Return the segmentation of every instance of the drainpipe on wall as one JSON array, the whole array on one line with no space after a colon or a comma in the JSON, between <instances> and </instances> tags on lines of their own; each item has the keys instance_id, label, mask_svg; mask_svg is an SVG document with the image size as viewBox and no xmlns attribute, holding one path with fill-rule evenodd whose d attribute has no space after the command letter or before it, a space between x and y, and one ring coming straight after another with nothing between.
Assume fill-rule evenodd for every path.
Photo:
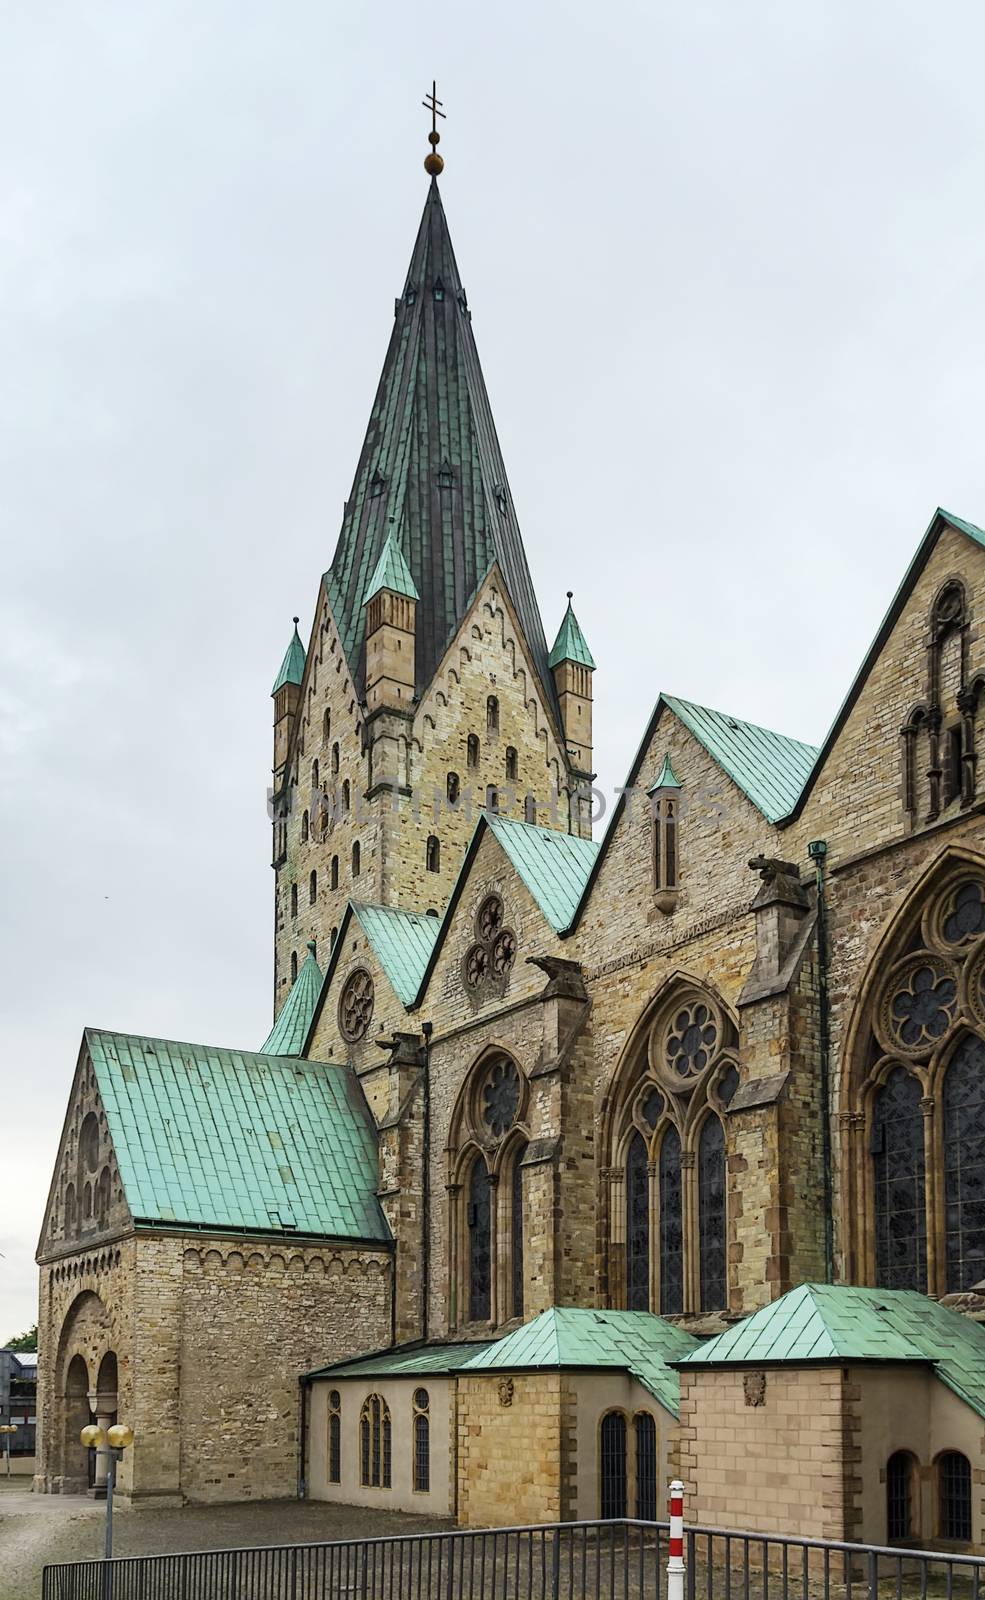
<instances>
[{"instance_id":1,"label":"drainpipe on wall","mask_svg":"<svg viewBox=\"0 0 985 1600\"><path fill-rule=\"evenodd\" d=\"M827 845L825 840L814 840L808 844L808 853L815 866L816 880L819 1021L820 1081L822 1118L823 1209L825 1282L832 1283L834 1276L832 1155L830 1091L830 1041L828 969L827 914L824 873Z\"/></svg>"},{"instance_id":2,"label":"drainpipe on wall","mask_svg":"<svg viewBox=\"0 0 985 1600\"><path fill-rule=\"evenodd\" d=\"M422 1117L423 1168L422 1181L422 1337L426 1341L429 1335L430 1241L430 1170L431 1148L430 1119L430 1050L433 1025L429 1020L422 1023L424 1041L423 1056Z\"/></svg>"}]
</instances>

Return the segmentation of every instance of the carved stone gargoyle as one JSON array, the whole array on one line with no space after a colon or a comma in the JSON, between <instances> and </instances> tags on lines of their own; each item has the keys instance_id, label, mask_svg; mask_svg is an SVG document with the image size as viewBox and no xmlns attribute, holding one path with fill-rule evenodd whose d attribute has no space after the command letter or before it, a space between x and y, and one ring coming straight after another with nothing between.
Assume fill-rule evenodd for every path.
<instances>
[{"instance_id":1,"label":"carved stone gargoyle","mask_svg":"<svg viewBox=\"0 0 985 1600\"><path fill-rule=\"evenodd\" d=\"M582 969L580 963L549 955L531 955L526 958L527 962L541 969L549 980L542 994L584 1001L587 995L582 977Z\"/></svg>"}]
</instances>

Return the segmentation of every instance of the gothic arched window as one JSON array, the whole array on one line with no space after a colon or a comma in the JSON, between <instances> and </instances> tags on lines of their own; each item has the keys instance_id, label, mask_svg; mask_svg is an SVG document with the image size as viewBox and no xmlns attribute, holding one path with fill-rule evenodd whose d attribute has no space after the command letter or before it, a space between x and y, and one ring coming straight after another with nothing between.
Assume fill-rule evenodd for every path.
<instances>
[{"instance_id":1,"label":"gothic arched window","mask_svg":"<svg viewBox=\"0 0 985 1600\"><path fill-rule=\"evenodd\" d=\"M921 1090L918 1080L901 1065L893 1069L876 1095L873 1109L870 1141L875 1199L875 1238L876 1280L879 1286L896 1289L926 1289L925 1173L923 1119L920 1108Z\"/></svg>"},{"instance_id":2,"label":"gothic arched window","mask_svg":"<svg viewBox=\"0 0 985 1600\"><path fill-rule=\"evenodd\" d=\"M413 1392L413 1491L420 1493L430 1492L430 1434L429 1395L427 1389L419 1388Z\"/></svg>"},{"instance_id":3,"label":"gothic arched window","mask_svg":"<svg viewBox=\"0 0 985 1600\"><path fill-rule=\"evenodd\" d=\"M966 1291L985 1278L985 1040L969 1034L960 1041L946 1069L943 1086L943 1142L946 1287L948 1293Z\"/></svg>"},{"instance_id":4,"label":"gothic arched window","mask_svg":"<svg viewBox=\"0 0 985 1600\"><path fill-rule=\"evenodd\" d=\"M698 1176L700 1307L702 1311L719 1310L727 1304L725 1142L723 1125L718 1115L710 1114L702 1126L697 1152Z\"/></svg>"},{"instance_id":5,"label":"gothic arched window","mask_svg":"<svg viewBox=\"0 0 985 1600\"><path fill-rule=\"evenodd\" d=\"M360 1416L360 1460L362 1485L368 1487L390 1488L392 1471L392 1441L390 1412L386 1403L379 1394L371 1394L364 1402Z\"/></svg>"},{"instance_id":6,"label":"gothic arched window","mask_svg":"<svg viewBox=\"0 0 985 1600\"><path fill-rule=\"evenodd\" d=\"M649 1310L650 1273L649 1264L650 1246L648 1149L642 1134L638 1130L632 1137L627 1157L626 1174L627 1227L626 1234L626 1271L627 1289L626 1302L629 1310Z\"/></svg>"},{"instance_id":7,"label":"gothic arched window","mask_svg":"<svg viewBox=\"0 0 985 1600\"><path fill-rule=\"evenodd\" d=\"M969 1290L985 1277L985 1006L985 863L964 850L943 852L938 865L896 917L892 934L881 941L884 953L865 981L851 1025L851 1069L845 1076L841 1112L847 1280L917 1290L937 1296Z\"/></svg>"},{"instance_id":8,"label":"gothic arched window","mask_svg":"<svg viewBox=\"0 0 985 1600\"><path fill-rule=\"evenodd\" d=\"M636 1463L636 1519L644 1521L656 1521L657 1512L657 1433L654 1418L649 1412L638 1412L634 1420Z\"/></svg>"},{"instance_id":9,"label":"gothic arched window","mask_svg":"<svg viewBox=\"0 0 985 1600\"><path fill-rule=\"evenodd\" d=\"M467 1221L469 1232L469 1318L472 1322L489 1320L491 1313L491 1207L489 1173L485 1159L479 1154L473 1165L470 1179Z\"/></svg>"},{"instance_id":10,"label":"gothic arched window","mask_svg":"<svg viewBox=\"0 0 985 1600\"><path fill-rule=\"evenodd\" d=\"M651 1005L637 1029L605 1111L603 1139L609 1150L609 1197L608 1294L610 1304L673 1315L726 1310L728 1300L727 1108L739 1083L735 1054L737 1039L734 1024L713 996L677 983L664 999Z\"/></svg>"},{"instance_id":11,"label":"gothic arched window","mask_svg":"<svg viewBox=\"0 0 985 1600\"><path fill-rule=\"evenodd\" d=\"M523 1315L525 1298L524 1236L526 1175L524 1167L530 1132L525 1120L528 1097L527 1082L514 1060L502 1050L484 1052L467 1075L454 1109L449 1130L447 1161L450 1192L457 1197L451 1207L448 1245L453 1325L475 1322L499 1324Z\"/></svg>"},{"instance_id":12,"label":"gothic arched window","mask_svg":"<svg viewBox=\"0 0 985 1600\"><path fill-rule=\"evenodd\" d=\"M334 1389L329 1392L328 1401L329 1412L328 1421L328 1481L336 1484L341 1482L341 1398L340 1391Z\"/></svg>"}]
</instances>

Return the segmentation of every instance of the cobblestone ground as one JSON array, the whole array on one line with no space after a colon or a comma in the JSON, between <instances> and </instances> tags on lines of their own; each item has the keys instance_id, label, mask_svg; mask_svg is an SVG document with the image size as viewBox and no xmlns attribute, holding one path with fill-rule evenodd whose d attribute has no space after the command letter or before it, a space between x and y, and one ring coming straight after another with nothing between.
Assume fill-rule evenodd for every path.
<instances>
[{"instance_id":1,"label":"cobblestone ground","mask_svg":"<svg viewBox=\"0 0 985 1600\"><path fill-rule=\"evenodd\" d=\"M413 1533L450 1527L449 1522L360 1507L331 1506L323 1503L287 1501L164 1510L118 1511L114 1517L114 1553L121 1556L228 1547L311 1542L349 1538L370 1538L397 1532ZM40 1600L42 1567L46 1564L100 1558L105 1524L105 1505L85 1498L35 1496L14 1481L8 1490L0 1479L0 1600Z\"/></svg>"}]
</instances>

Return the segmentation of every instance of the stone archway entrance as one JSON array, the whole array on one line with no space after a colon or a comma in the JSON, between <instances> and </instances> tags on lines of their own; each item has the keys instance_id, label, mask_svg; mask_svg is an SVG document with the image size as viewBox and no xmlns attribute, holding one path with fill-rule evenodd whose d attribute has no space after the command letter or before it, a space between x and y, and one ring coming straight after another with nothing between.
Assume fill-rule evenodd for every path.
<instances>
[{"instance_id":1,"label":"stone archway entrance","mask_svg":"<svg viewBox=\"0 0 985 1600\"><path fill-rule=\"evenodd\" d=\"M91 1420L89 1397L89 1378L86 1364L81 1355L75 1354L68 1365L64 1385L61 1490L65 1494L84 1493L90 1481L90 1454L80 1442L80 1432Z\"/></svg>"}]
</instances>

